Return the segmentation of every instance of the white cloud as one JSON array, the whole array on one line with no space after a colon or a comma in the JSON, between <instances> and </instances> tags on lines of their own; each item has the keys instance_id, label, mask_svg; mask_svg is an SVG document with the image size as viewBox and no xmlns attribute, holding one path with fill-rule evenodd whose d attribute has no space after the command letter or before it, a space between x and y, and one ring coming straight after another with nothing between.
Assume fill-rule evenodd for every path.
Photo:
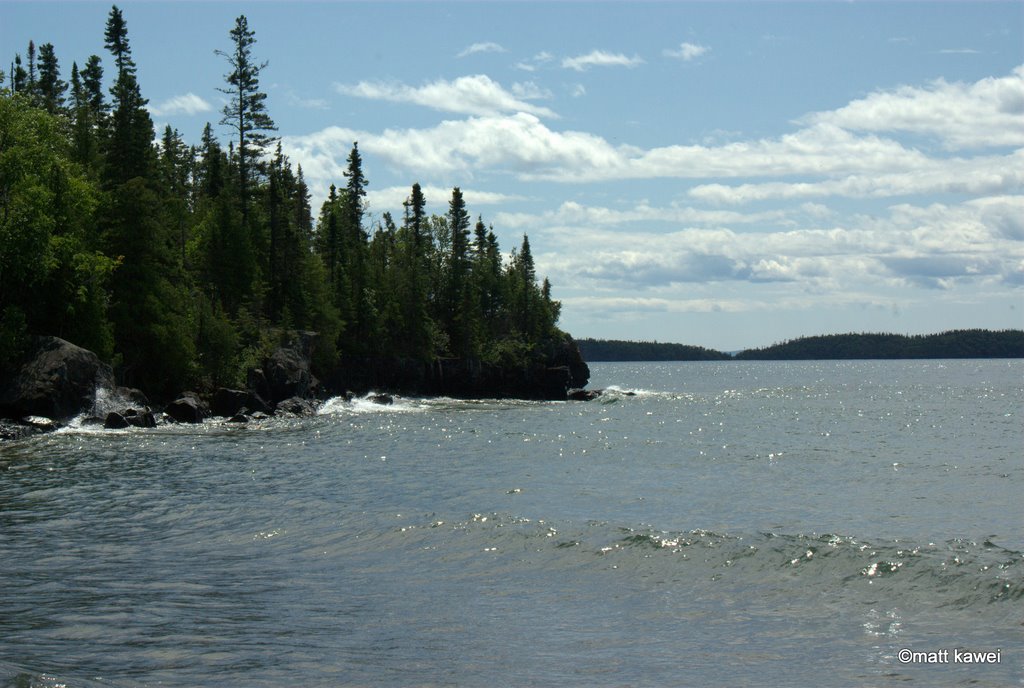
<instances>
[{"instance_id":1,"label":"white cloud","mask_svg":"<svg viewBox=\"0 0 1024 688\"><path fill-rule=\"evenodd\" d=\"M186 94L175 96L165 101L158 105L150 105L149 109L152 115L159 117L163 117L183 114L191 116L199 113L211 111L213 108L209 103L199 96L191 92Z\"/></svg>"},{"instance_id":2,"label":"white cloud","mask_svg":"<svg viewBox=\"0 0 1024 688\"><path fill-rule=\"evenodd\" d=\"M590 67L599 66L603 67L610 66L619 66L632 68L644 63L643 59L638 56L629 57L623 54L610 53L602 50L595 50L587 54L563 59L561 67L578 71L584 71Z\"/></svg>"},{"instance_id":3,"label":"white cloud","mask_svg":"<svg viewBox=\"0 0 1024 688\"><path fill-rule=\"evenodd\" d=\"M932 194L954 194L987 195L1009 192L1024 188L1024 149L1005 156L990 156L962 159L930 159L920 167L907 171L887 173L850 175L839 178L800 182L769 182L728 185L718 183L695 186L688 193L691 198L718 204L733 204L772 200L786 200L835 196L851 198L882 198L907 195Z\"/></svg>"},{"instance_id":4,"label":"white cloud","mask_svg":"<svg viewBox=\"0 0 1024 688\"><path fill-rule=\"evenodd\" d=\"M538 70L541 66L550 62L554 59L554 56L550 53L546 51L541 51L528 60L518 62L513 66L516 68L524 71L533 72Z\"/></svg>"},{"instance_id":5,"label":"white cloud","mask_svg":"<svg viewBox=\"0 0 1024 688\"><path fill-rule=\"evenodd\" d=\"M812 293L843 292L864 293L908 286L939 288L968 283L1006 287L1018 284L1024 257L1024 196L999 196L972 200L960 204L894 205L885 215L846 217L839 226L815 227L827 215L818 208L801 208L809 225L781 231L764 231L759 221L757 231L737 228L756 217L705 216L703 210L681 207L657 208L639 207L622 213L568 202L557 211L532 217L496 215L495 226L527 231L545 251L535 253L538 269L569 293L648 294L680 285L793 283ZM722 220L722 226L694 227L686 222ZM648 221L648 227L622 226L639 219ZM660 230L654 227L675 225L676 229Z\"/></svg>"},{"instance_id":6,"label":"white cloud","mask_svg":"<svg viewBox=\"0 0 1024 688\"><path fill-rule=\"evenodd\" d=\"M659 207L644 203L622 210L598 206L586 206L574 201L565 201L557 209L545 211L539 214L500 212L494 219L499 226L511 228L536 228L571 225L593 227L608 227L631 223L672 223L680 225L712 225L716 226L777 223L785 221L792 212L806 213L802 208L795 211L775 210L753 213L743 213L732 211L699 209L675 204Z\"/></svg>"},{"instance_id":7,"label":"white cloud","mask_svg":"<svg viewBox=\"0 0 1024 688\"><path fill-rule=\"evenodd\" d=\"M711 49L706 46L686 42L682 42L677 50L665 49L662 54L667 57L676 58L685 61L691 61L706 54Z\"/></svg>"},{"instance_id":8,"label":"white cloud","mask_svg":"<svg viewBox=\"0 0 1024 688\"><path fill-rule=\"evenodd\" d=\"M379 133L355 131L334 126L307 136L282 137L288 156L301 162L307 175L312 175L311 164L325 172L327 178L340 178L352 141L358 140L363 153L377 156L393 167L421 174L446 176L453 172L464 176L476 169L513 171L524 177L537 175L540 171L568 179L581 170L602 170L612 166L621 168L625 153L598 137L579 132L553 132L534 115L520 112L513 115L474 117L464 120L448 120L428 129L385 130Z\"/></svg>"},{"instance_id":9,"label":"white cloud","mask_svg":"<svg viewBox=\"0 0 1024 688\"><path fill-rule=\"evenodd\" d=\"M517 82L512 84L511 91L514 96L524 100L553 99L553 94L550 90L539 87L536 83L530 81L528 82Z\"/></svg>"},{"instance_id":10,"label":"white cloud","mask_svg":"<svg viewBox=\"0 0 1024 688\"><path fill-rule=\"evenodd\" d=\"M478 42L469 46L457 55L458 58L462 58L473 54L482 53L502 53L507 51L500 44L493 42Z\"/></svg>"},{"instance_id":11,"label":"white cloud","mask_svg":"<svg viewBox=\"0 0 1024 688\"><path fill-rule=\"evenodd\" d=\"M885 132L904 132L937 137L947 149L958 149L1005 146L1024 146L1024 65L1016 67L1009 76L984 78L974 83L949 83L940 79L925 88L906 86L890 91L877 92L833 111L814 113L802 119L804 123L818 124L826 123L854 131Z\"/></svg>"},{"instance_id":12,"label":"white cloud","mask_svg":"<svg viewBox=\"0 0 1024 688\"><path fill-rule=\"evenodd\" d=\"M453 81L438 80L419 87L413 87L399 83L362 81L355 85L334 84L336 89L341 94L362 98L418 104L438 110L473 115L494 115L506 112L522 112L556 119L558 115L549 109L526 102L526 98L536 97L539 91L536 87L525 96L506 91L499 83L484 75L461 76ZM519 85L520 91L528 90L527 86Z\"/></svg>"}]
</instances>

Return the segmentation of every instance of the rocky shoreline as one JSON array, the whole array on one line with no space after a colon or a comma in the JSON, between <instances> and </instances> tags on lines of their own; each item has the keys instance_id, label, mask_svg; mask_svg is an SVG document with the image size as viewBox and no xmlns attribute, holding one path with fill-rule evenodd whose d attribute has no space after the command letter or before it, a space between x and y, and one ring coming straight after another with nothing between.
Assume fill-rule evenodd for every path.
<instances>
[{"instance_id":1,"label":"rocky shoreline","mask_svg":"<svg viewBox=\"0 0 1024 688\"><path fill-rule=\"evenodd\" d=\"M294 332L289 341L248 371L245 389L217 388L203 393L186 390L164 403L153 403L142 390L117 386L112 369L92 352L56 337L36 337L30 350L7 380L0 379L0 440L13 440L60 428L70 420L84 416L82 424L114 429L131 427L150 428L173 423L198 423L215 416L237 424L279 415L313 416L326 398L371 393L371 402L391 404L393 394L463 398L509 398L539 400L591 400L601 392L583 389L589 380L589 370L572 338L548 342L527 361L505 366L476 360L438 359L428 364L420 361L364 358L346 360L321 381L312 373L311 362L317 334L310 332Z\"/></svg>"}]
</instances>

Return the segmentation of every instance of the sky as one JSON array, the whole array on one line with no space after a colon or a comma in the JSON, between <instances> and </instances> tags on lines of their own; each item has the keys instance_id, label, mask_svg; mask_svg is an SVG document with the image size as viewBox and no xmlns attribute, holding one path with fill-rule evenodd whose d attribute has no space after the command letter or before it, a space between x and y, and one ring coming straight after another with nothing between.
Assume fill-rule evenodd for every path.
<instances>
[{"instance_id":1,"label":"sky","mask_svg":"<svg viewBox=\"0 0 1024 688\"><path fill-rule=\"evenodd\" d=\"M357 140L367 180L370 222L389 212L398 219L413 182L424 187L430 212L445 213L453 186L461 187L472 217L482 216L508 252L528 234L539 276L551 279L553 297L563 302L560 326L574 336L687 343L731 352L809 335L849 332L929 333L962 328L1024 328L1024 3L1018 2L184 2L121 2L141 87L159 131L169 124L194 144L208 121L225 142L231 132L220 123L227 62L214 51L230 49L229 32L242 14L256 35L255 56L267 64L259 78L285 154L303 169L318 208L331 183L343 186L346 157ZM110 3L0 0L0 57L5 68L31 41L53 44L65 77L96 53L114 73L102 40Z\"/></svg>"}]
</instances>

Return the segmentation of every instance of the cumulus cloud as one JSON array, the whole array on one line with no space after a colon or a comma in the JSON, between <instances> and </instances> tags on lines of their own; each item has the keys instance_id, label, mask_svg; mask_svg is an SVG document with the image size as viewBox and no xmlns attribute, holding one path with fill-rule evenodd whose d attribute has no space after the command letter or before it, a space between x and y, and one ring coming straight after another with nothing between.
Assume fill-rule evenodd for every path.
<instances>
[{"instance_id":1,"label":"cumulus cloud","mask_svg":"<svg viewBox=\"0 0 1024 688\"><path fill-rule=\"evenodd\" d=\"M760 222L751 222L759 231L744 228L743 218L720 217L724 226L687 226L686 220L714 219L700 215L703 211L679 207L656 209L643 206L621 213L574 203L563 204L559 211L528 218L497 215L496 226L511 225L534 236L547 250L535 253L538 269L564 288L585 293L608 291L642 293L689 284L773 284L796 283L809 292L865 292L909 286L944 288L959 284L1014 285L1024 262L1024 196L998 196L972 200L960 204L894 205L885 216L848 216L837 226L815 228L816 217L826 218L819 208L801 208L807 225L781 231L764 231ZM663 230L623 226L640 218L650 226L676 227ZM654 219L660 209L665 214L658 226Z\"/></svg>"},{"instance_id":2,"label":"cumulus cloud","mask_svg":"<svg viewBox=\"0 0 1024 688\"><path fill-rule=\"evenodd\" d=\"M948 150L1008 146L1024 146L1024 65L1016 67L1008 76L985 78L973 83L950 82L940 79L925 87L904 86L894 90L877 92L833 111L814 113L802 119L802 123L829 124L852 131L885 132L903 132L936 137Z\"/></svg>"},{"instance_id":3,"label":"cumulus cloud","mask_svg":"<svg viewBox=\"0 0 1024 688\"><path fill-rule=\"evenodd\" d=\"M327 172L343 170L352 141L359 140L361 150L378 157L390 166L420 174L448 175L454 173L465 175L476 169L513 171L523 177L536 176L541 172L568 179L581 170L594 170L621 166L627 151L610 145L602 138L580 132L553 132L534 115L521 112L513 115L474 117L464 120L447 120L429 129L388 129L381 132L361 132L334 126L307 136L282 137L290 157L302 162L306 174L312 174L306 160Z\"/></svg>"},{"instance_id":4,"label":"cumulus cloud","mask_svg":"<svg viewBox=\"0 0 1024 688\"><path fill-rule=\"evenodd\" d=\"M477 42L479 43L474 43L466 48L457 55L458 58L463 58L470 55L480 53L502 53L507 51L500 44L493 42Z\"/></svg>"},{"instance_id":5,"label":"cumulus cloud","mask_svg":"<svg viewBox=\"0 0 1024 688\"><path fill-rule=\"evenodd\" d=\"M684 61L691 61L706 54L711 49L706 46L686 42L682 42L678 49L666 49L662 52L664 56L683 60Z\"/></svg>"},{"instance_id":6,"label":"cumulus cloud","mask_svg":"<svg viewBox=\"0 0 1024 688\"><path fill-rule=\"evenodd\" d=\"M189 116L213 110L212 107L206 100L195 94L190 92L186 94L175 96L157 105L150 105L149 110L152 115L159 117L171 116L184 114Z\"/></svg>"},{"instance_id":7,"label":"cumulus cloud","mask_svg":"<svg viewBox=\"0 0 1024 688\"><path fill-rule=\"evenodd\" d=\"M601 67L618 66L632 68L644 63L643 59L638 56L629 57L623 54L606 52L601 50L594 50L587 54L563 59L561 67L578 71L584 71L591 67Z\"/></svg>"},{"instance_id":8,"label":"cumulus cloud","mask_svg":"<svg viewBox=\"0 0 1024 688\"><path fill-rule=\"evenodd\" d=\"M538 118L551 113L534 101L551 95L532 82L514 84L509 91L486 76L464 77L451 82L439 81L420 88L367 82L341 88L352 95L415 103L478 115L464 120L447 120L430 128L361 132L357 139L398 169L441 173L483 170L515 174L519 179L580 183L618 179L694 179L704 181L690 191L690 198L716 204L830 197L879 198L926 193L957 193L995 195L1017 192L1024 183L1024 150L981 156L941 157L904 143L897 136L904 130L939 133L948 141L1024 141L1024 66L1006 79L984 79L973 84L911 89L871 96L828 113L814 113L801 120L802 126L783 136L693 145L669 145L647 148L616 144L589 132L553 129ZM947 93L946 110L962 114L935 120L927 106L941 93ZM298 141L331 140L330 129L304 137L292 137ZM349 145L333 152L343 162ZM964 113L974 113L981 125L975 126ZM737 185L726 184L729 179L743 180Z\"/></svg>"},{"instance_id":9,"label":"cumulus cloud","mask_svg":"<svg viewBox=\"0 0 1024 688\"><path fill-rule=\"evenodd\" d=\"M335 84L336 90L342 94L356 97L394 102L411 103L443 111L472 115L493 115L506 112L521 112L557 119L557 114L547 108L531 104L527 100L539 97L540 89L521 84L510 93L497 82L485 75L461 76L453 81L438 80L419 87L414 87L395 82L376 82L364 81L354 85Z\"/></svg>"},{"instance_id":10,"label":"cumulus cloud","mask_svg":"<svg viewBox=\"0 0 1024 688\"><path fill-rule=\"evenodd\" d=\"M838 178L801 182L785 182L779 181L730 185L718 183L697 185L687 193L691 198L717 204L738 204L770 200L788 200L834 196L850 198L879 198L923 194L950 194L993 195L1024 188L1024 151L1020 150L1004 156L985 156L963 159L931 159L909 171L901 172L850 175Z\"/></svg>"},{"instance_id":11,"label":"cumulus cloud","mask_svg":"<svg viewBox=\"0 0 1024 688\"><path fill-rule=\"evenodd\" d=\"M558 208L537 214L500 212L494 220L503 227L515 228L575 225L592 227L599 226L607 227L633 223L672 223L682 225L713 225L717 226L757 224L784 222L793 212L808 214L802 207L795 211L785 210L775 210L751 213L701 209L675 204L660 207L642 203L626 209L616 209L599 206L588 206L575 201L565 201Z\"/></svg>"}]
</instances>

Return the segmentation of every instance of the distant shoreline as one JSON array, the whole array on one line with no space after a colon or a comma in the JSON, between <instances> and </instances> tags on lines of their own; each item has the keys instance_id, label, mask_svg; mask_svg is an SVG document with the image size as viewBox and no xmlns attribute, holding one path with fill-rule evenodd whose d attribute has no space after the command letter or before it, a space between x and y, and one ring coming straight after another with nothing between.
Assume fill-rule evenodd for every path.
<instances>
[{"instance_id":1,"label":"distant shoreline","mask_svg":"<svg viewBox=\"0 0 1024 688\"><path fill-rule=\"evenodd\" d=\"M585 361L594 362L687 361L732 360L856 360L1024 358L1024 330L996 330L973 329L949 331L926 335L904 335L885 333L853 333L802 337L762 348L748 349L732 354L695 346L673 343L592 339L578 339L577 343Z\"/></svg>"}]
</instances>

